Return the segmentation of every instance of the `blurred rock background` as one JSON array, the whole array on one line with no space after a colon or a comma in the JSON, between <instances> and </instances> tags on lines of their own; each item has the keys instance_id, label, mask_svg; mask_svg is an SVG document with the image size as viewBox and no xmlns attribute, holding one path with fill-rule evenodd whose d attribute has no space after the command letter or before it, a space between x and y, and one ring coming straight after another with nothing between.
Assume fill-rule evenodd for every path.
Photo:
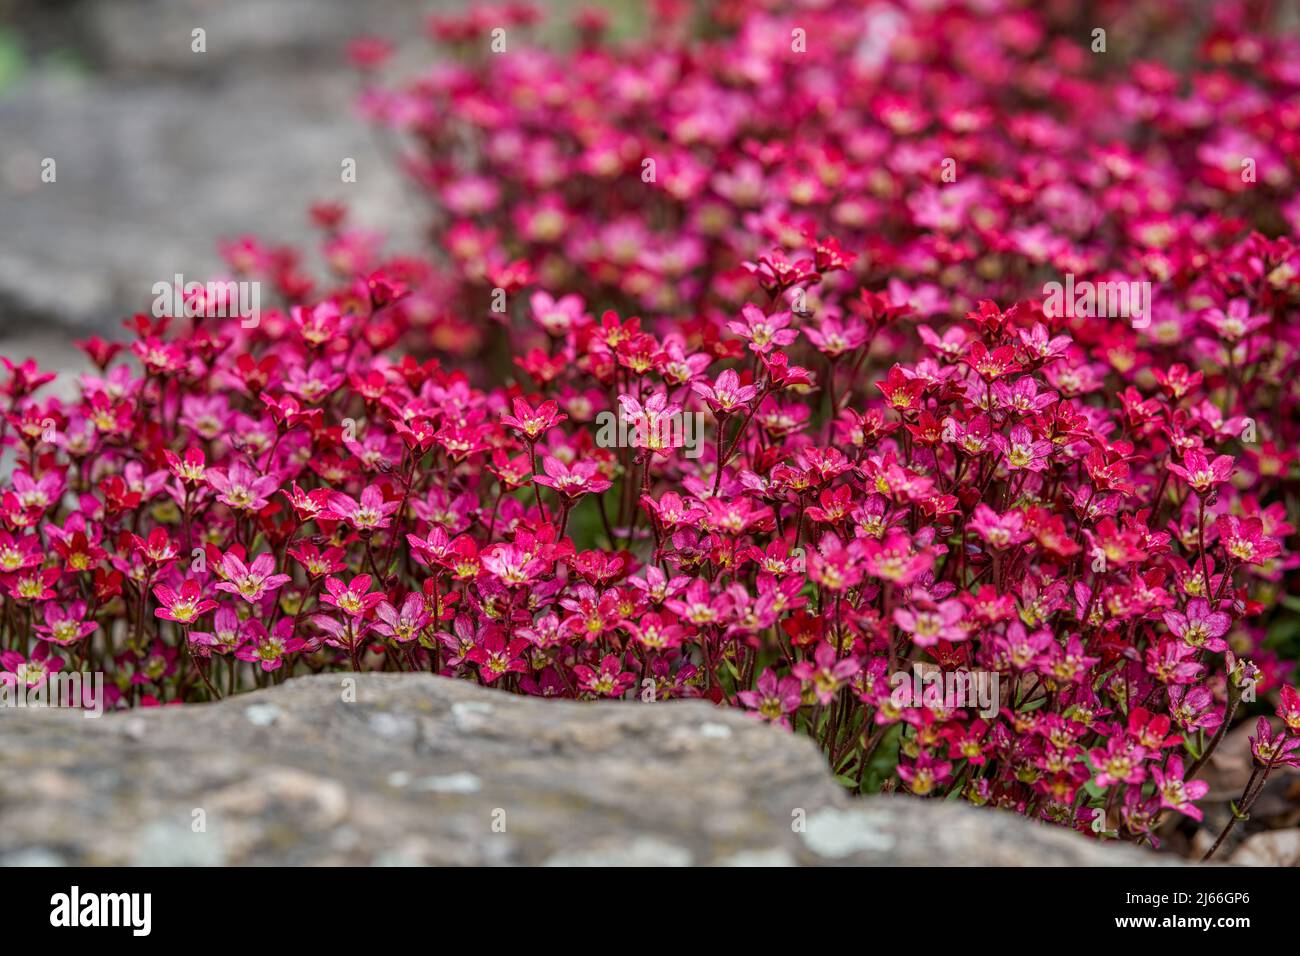
<instances>
[{"instance_id":1,"label":"blurred rock background","mask_svg":"<svg viewBox=\"0 0 1300 956\"><path fill-rule=\"evenodd\" d=\"M68 343L76 335L119 331L121 318L149 306L151 286L178 273L202 281L219 265L215 241L251 232L278 241L298 241L308 236L307 206L318 199L347 200L359 225L384 229L405 245L416 235L419 208L391 161L381 159L378 137L357 117L353 104L359 83L342 52L347 39L366 32L411 37L415 55L428 55L421 31L430 3L404 0L0 0L0 353L18 359L30 353L64 369L81 364ZM342 184L339 167L344 156L357 160L357 183ZM41 162L47 157L56 160L56 183L41 182ZM191 51L192 30L206 30L206 53Z\"/></svg>"},{"instance_id":2,"label":"blurred rock background","mask_svg":"<svg viewBox=\"0 0 1300 956\"><path fill-rule=\"evenodd\" d=\"M206 280L220 265L216 241L250 233L275 242L300 242L310 235L306 209L315 200L347 201L352 224L387 232L391 247L416 248L424 207L397 169L393 146L358 116L354 104L360 84L344 53L346 41L363 34L381 35L398 42L398 54L386 77L408 77L433 59L424 28L428 14L465 8L467 0L0 0L0 354L17 360L30 356L67 373L87 367L71 340L90 333L121 335L121 319L150 306L152 285L181 273L189 280ZM539 0L553 28L566 20L574 0ZM357 183L341 183L341 162L346 156L357 160ZM55 159L56 182L41 182L42 160ZM206 53L192 51L192 30L206 30Z\"/></svg>"}]
</instances>

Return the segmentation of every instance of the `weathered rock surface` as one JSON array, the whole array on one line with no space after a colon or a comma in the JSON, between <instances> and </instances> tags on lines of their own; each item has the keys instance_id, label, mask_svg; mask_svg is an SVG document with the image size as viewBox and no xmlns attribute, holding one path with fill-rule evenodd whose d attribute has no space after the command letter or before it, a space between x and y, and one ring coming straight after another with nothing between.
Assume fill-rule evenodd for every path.
<instances>
[{"instance_id":1,"label":"weathered rock surface","mask_svg":"<svg viewBox=\"0 0 1300 956\"><path fill-rule=\"evenodd\" d=\"M1130 848L1098 845L1082 837L998 811L898 797L852 799L833 781L812 742L704 702L578 703L521 698L460 681L421 675L371 674L356 679L353 701L341 675L319 675L218 703L110 714L93 720L71 711L0 710L0 864L307 864L796 865L831 864L1070 865L1160 865L1175 860Z\"/></svg>"}]
</instances>

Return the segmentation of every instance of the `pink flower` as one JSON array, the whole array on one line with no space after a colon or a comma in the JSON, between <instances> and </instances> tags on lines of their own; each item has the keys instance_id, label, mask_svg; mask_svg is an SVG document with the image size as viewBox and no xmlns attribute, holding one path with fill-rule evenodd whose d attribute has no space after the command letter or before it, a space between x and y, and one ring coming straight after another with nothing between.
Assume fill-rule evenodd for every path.
<instances>
[{"instance_id":1,"label":"pink flower","mask_svg":"<svg viewBox=\"0 0 1300 956\"><path fill-rule=\"evenodd\" d=\"M897 769L900 778L915 796L928 796L938 787L942 786L951 780L953 764L922 750L913 762L900 761Z\"/></svg>"},{"instance_id":2,"label":"pink flower","mask_svg":"<svg viewBox=\"0 0 1300 956\"><path fill-rule=\"evenodd\" d=\"M1121 737L1111 737L1105 747L1092 750L1089 754L1089 759L1097 771L1094 781L1098 787L1108 787L1119 783L1138 784L1143 782L1146 777L1144 762L1147 752L1145 748Z\"/></svg>"},{"instance_id":3,"label":"pink flower","mask_svg":"<svg viewBox=\"0 0 1300 956\"><path fill-rule=\"evenodd\" d=\"M1222 709L1215 707L1213 694L1203 686L1190 686L1183 684L1177 684L1169 687L1168 691L1170 699L1170 715L1177 724L1189 733L1201 730L1212 732L1222 724L1224 718Z\"/></svg>"},{"instance_id":4,"label":"pink flower","mask_svg":"<svg viewBox=\"0 0 1300 956\"><path fill-rule=\"evenodd\" d=\"M1283 720L1291 735L1300 735L1300 696L1295 687L1288 685L1283 685L1280 694L1280 702L1276 710L1276 715Z\"/></svg>"},{"instance_id":5,"label":"pink flower","mask_svg":"<svg viewBox=\"0 0 1300 956\"><path fill-rule=\"evenodd\" d=\"M815 549L808 552L807 557L808 575L813 581L834 592L842 591L856 586L862 579L864 546L855 541L845 546L834 533L827 533Z\"/></svg>"},{"instance_id":6,"label":"pink flower","mask_svg":"<svg viewBox=\"0 0 1300 956\"><path fill-rule=\"evenodd\" d=\"M416 639L431 619L421 594L411 593L406 596L399 610L386 600L382 600L374 606L377 620L374 626L375 631L400 643L406 643Z\"/></svg>"},{"instance_id":7,"label":"pink flower","mask_svg":"<svg viewBox=\"0 0 1300 956\"><path fill-rule=\"evenodd\" d=\"M212 653L229 654L236 650L247 639L250 622L242 622L234 610L228 607L220 607L213 616L213 630L209 632L189 631L189 638L196 654L205 657L210 657Z\"/></svg>"},{"instance_id":8,"label":"pink flower","mask_svg":"<svg viewBox=\"0 0 1300 956\"><path fill-rule=\"evenodd\" d=\"M8 680L27 689L44 685L50 675L61 670L64 663L63 658L50 655L50 645L46 643L39 643L28 658L14 650L0 652L0 674L4 675L0 680Z\"/></svg>"},{"instance_id":9,"label":"pink flower","mask_svg":"<svg viewBox=\"0 0 1300 956\"><path fill-rule=\"evenodd\" d=\"M267 507L269 497L279 486L277 478L267 475L259 475L243 462L237 461L228 469L211 468L206 471L206 481L217 493L217 500L235 510L256 513Z\"/></svg>"},{"instance_id":10,"label":"pink flower","mask_svg":"<svg viewBox=\"0 0 1300 956\"><path fill-rule=\"evenodd\" d=\"M860 662L852 655L841 656L831 644L822 641L817 647L814 654L814 661L800 661L791 668L792 675L804 682L811 682L813 692L820 704L824 706L831 702L845 682L860 670Z\"/></svg>"},{"instance_id":11,"label":"pink flower","mask_svg":"<svg viewBox=\"0 0 1300 956\"><path fill-rule=\"evenodd\" d=\"M1023 425L1016 425L1011 430L1009 439L997 434L992 436L993 445L1003 454L1003 462L1009 470L1024 469L1035 472L1042 472L1048 465L1048 457L1054 448L1052 442L1043 439L1035 440L1029 429Z\"/></svg>"},{"instance_id":12,"label":"pink flower","mask_svg":"<svg viewBox=\"0 0 1300 956\"><path fill-rule=\"evenodd\" d=\"M99 628L94 620L85 620L87 606L84 601L77 601L65 607L54 602L47 603L43 608L44 625L37 625L34 629L45 641L62 646L70 645L87 637Z\"/></svg>"},{"instance_id":13,"label":"pink flower","mask_svg":"<svg viewBox=\"0 0 1300 956\"><path fill-rule=\"evenodd\" d=\"M44 511L57 501L64 489L64 479L59 471L48 471L36 481L25 470L16 470L12 475L13 492L22 508Z\"/></svg>"},{"instance_id":14,"label":"pink flower","mask_svg":"<svg viewBox=\"0 0 1300 956\"><path fill-rule=\"evenodd\" d=\"M483 567L506 587L520 587L529 585L550 567L550 563L534 554L514 544L501 543L493 546L480 554L480 561Z\"/></svg>"},{"instance_id":15,"label":"pink flower","mask_svg":"<svg viewBox=\"0 0 1300 956\"><path fill-rule=\"evenodd\" d=\"M1204 453L1196 449L1188 449L1183 456L1183 467L1172 463L1167 466L1169 471L1179 477L1200 495L1204 495L1215 487L1228 481L1232 475L1234 459L1226 455L1218 456L1211 463Z\"/></svg>"},{"instance_id":16,"label":"pink flower","mask_svg":"<svg viewBox=\"0 0 1300 956\"><path fill-rule=\"evenodd\" d=\"M1195 806L1194 802L1204 796L1210 785L1202 780L1185 781L1183 762L1179 756L1172 754L1165 769L1154 765L1151 771L1161 806L1175 810L1199 822L1203 819L1203 812Z\"/></svg>"},{"instance_id":17,"label":"pink flower","mask_svg":"<svg viewBox=\"0 0 1300 956\"><path fill-rule=\"evenodd\" d=\"M623 670L621 660L615 655L607 654L602 659L597 669L585 664L580 664L574 667L574 673L578 678L580 689L594 695L612 698L622 697L637 679L635 673Z\"/></svg>"},{"instance_id":18,"label":"pink flower","mask_svg":"<svg viewBox=\"0 0 1300 956\"><path fill-rule=\"evenodd\" d=\"M774 670L768 668L758 679L755 690L740 692L737 696L742 705L757 712L757 716L767 722L790 728L789 715L797 711L801 703L801 682L797 677L789 676L779 678Z\"/></svg>"},{"instance_id":19,"label":"pink flower","mask_svg":"<svg viewBox=\"0 0 1300 956\"><path fill-rule=\"evenodd\" d=\"M728 328L749 342L749 350L759 354L766 354L776 347L784 347L793 343L798 336L798 330L788 328L791 320L791 313L787 311L778 312L769 316L754 305L748 304L742 308L742 319L729 321Z\"/></svg>"},{"instance_id":20,"label":"pink flower","mask_svg":"<svg viewBox=\"0 0 1300 956\"><path fill-rule=\"evenodd\" d=\"M1202 319L1213 328L1225 341L1234 342L1267 325L1269 320L1268 316L1263 314L1252 315L1249 302L1243 298L1234 298L1228 304L1227 311L1217 308L1207 309L1202 315Z\"/></svg>"},{"instance_id":21,"label":"pink flower","mask_svg":"<svg viewBox=\"0 0 1300 956\"><path fill-rule=\"evenodd\" d=\"M548 333L555 336L563 336L582 322L585 316L583 299L575 294L564 295L557 300L544 291L537 291L531 295L529 302L531 317L536 324Z\"/></svg>"},{"instance_id":22,"label":"pink flower","mask_svg":"<svg viewBox=\"0 0 1300 956\"><path fill-rule=\"evenodd\" d=\"M195 579L186 579L181 585L179 593L166 585L158 585L153 588L154 594L162 606L154 611L155 617L183 624L191 624L204 614L218 606L217 602L201 598L200 584Z\"/></svg>"},{"instance_id":23,"label":"pink flower","mask_svg":"<svg viewBox=\"0 0 1300 956\"><path fill-rule=\"evenodd\" d=\"M544 475L535 477L535 483L553 488L558 492L569 498L576 498L585 494L602 492L610 488L613 483L597 476L599 469L595 463L590 461L579 461L568 467L556 457L548 456L543 459Z\"/></svg>"},{"instance_id":24,"label":"pink flower","mask_svg":"<svg viewBox=\"0 0 1300 956\"><path fill-rule=\"evenodd\" d=\"M364 617L385 598L382 592L368 593L371 583L371 575L361 574L354 577L350 583L346 584L338 577L328 577L325 583L326 593L321 596L321 602L337 607L350 617Z\"/></svg>"},{"instance_id":25,"label":"pink flower","mask_svg":"<svg viewBox=\"0 0 1300 956\"><path fill-rule=\"evenodd\" d=\"M489 684L510 673L527 673L530 667L521 655L529 646L528 640L518 637L507 641L504 632L499 628L491 628L483 637L482 642L473 647L466 656L467 660L479 665L479 672L484 682Z\"/></svg>"},{"instance_id":26,"label":"pink flower","mask_svg":"<svg viewBox=\"0 0 1300 956\"><path fill-rule=\"evenodd\" d=\"M1129 733L1135 742L1144 747L1151 753L1156 754L1163 749L1176 746L1184 740L1181 736L1168 734L1171 724L1170 718L1163 714L1153 714L1144 707L1139 706L1130 711L1127 728Z\"/></svg>"},{"instance_id":27,"label":"pink flower","mask_svg":"<svg viewBox=\"0 0 1300 956\"><path fill-rule=\"evenodd\" d=\"M964 640L969 635L957 625L966 614L961 602L954 600L937 602L919 602L912 608L897 608L894 613L894 622L910 636L917 647L931 647L942 641L956 642Z\"/></svg>"},{"instance_id":28,"label":"pink flower","mask_svg":"<svg viewBox=\"0 0 1300 956\"><path fill-rule=\"evenodd\" d=\"M1174 611L1166 611L1162 617L1170 632L1193 648L1203 648L1217 653L1227 650L1227 644L1222 638L1231 625L1231 616L1223 612L1211 612L1209 602L1202 598L1197 598L1188 603L1185 614Z\"/></svg>"},{"instance_id":29,"label":"pink flower","mask_svg":"<svg viewBox=\"0 0 1300 956\"><path fill-rule=\"evenodd\" d=\"M368 533L389 527L391 515L401 507L400 500L386 501L382 492L377 485L372 484L366 486L362 491L359 502L344 493L335 492L330 496L327 516L335 520L345 521L359 532Z\"/></svg>"},{"instance_id":30,"label":"pink flower","mask_svg":"<svg viewBox=\"0 0 1300 956\"><path fill-rule=\"evenodd\" d=\"M982 503L977 505L969 525L970 529L977 533L995 550L1004 550L1024 542L1031 537L1024 529L1024 515L1021 511L1013 510L1000 515L987 505Z\"/></svg>"},{"instance_id":31,"label":"pink flower","mask_svg":"<svg viewBox=\"0 0 1300 956\"><path fill-rule=\"evenodd\" d=\"M1216 16L1206 29L1232 35L1216 74L1155 58L1094 73L1075 23L997 2L986 35L923 4L890 4L905 44L864 42L860 3L731 4L722 29L664 2L648 35L613 44L598 13L581 14L572 46L499 58L458 55L485 44L493 16L522 31L536 16L523 4L439 16L430 28L451 59L414 81L385 86L389 45L365 38L350 50L365 79L361 109L412 146L404 161L432 205L428 250L396 255L337 202L312 207L321 257L244 236L220 245L228 282L184 294L187 316L132 315L124 343L82 342L94 371L56 389L34 363L0 359L0 587L3 648L28 681L55 652L110 676L105 702L120 707L191 703L304 674L400 670L473 680L506 692L561 698L700 697L807 735L848 785L996 805L1085 830L1100 802L1123 840L1155 844L1167 817L1198 816L1208 794L1188 771L1240 723L1270 713L1251 741L1258 770L1300 761L1300 703L1285 599L1299 561L1291 500L1300 444L1300 339L1295 330L1300 224L1288 96L1300 82L1300 61L1275 8L1253 17ZM892 677L933 668L941 675L1001 674L1003 694L979 704L946 692L904 707ZM780 48L791 5L816 43L816 70L803 69ZM248 279L275 294L254 318L233 295ZM1002 79L1020 74L1052 96L1026 98ZM1244 155L1259 159L1260 184L1243 182Z\"/></svg>"},{"instance_id":32,"label":"pink flower","mask_svg":"<svg viewBox=\"0 0 1300 956\"><path fill-rule=\"evenodd\" d=\"M567 419L566 415L559 413L557 401L549 400L542 402L535 410L528 402L521 398L514 398L513 403L514 414L501 416L501 423L519 431L529 443L535 442L547 432Z\"/></svg>"},{"instance_id":33,"label":"pink flower","mask_svg":"<svg viewBox=\"0 0 1300 956\"><path fill-rule=\"evenodd\" d=\"M692 387L694 391L703 398L716 415L726 415L745 407L757 396L757 390L753 385L741 386L736 371L727 368L718 377L713 386L698 381Z\"/></svg>"},{"instance_id":34,"label":"pink flower","mask_svg":"<svg viewBox=\"0 0 1300 956\"><path fill-rule=\"evenodd\" d=\"M0 530L0 573L8 573L38 566L43 562L43 556L40 538L36 535L25 535L13 536L8 531Z\"/></svg>"},{"instance_id":35,"label":"pink flower","mask_svg":"<svg viewBox=\"0 0 1300 956\"><path fill-rule=\"evenodd\" d=\"M306 643L302 638L290 637L293 622L291 618L282 618L269 634L260 621L250 621L249 641L235 650L234 655L237 659L259 665L264 672L273 672L283 667L285 656L300 650Z\"/></svg>"},{"instance_id":36,"label":"pink flower","mask_svg":"<svg viewBox=\"0 0 1300 956\"><path fill-rule=\"evenodd\" d=\"M1166 636L1161 638L1156 645L1148 648L1146 655L1146 669L1163 684L1184 684L1196 682L1203 670L1203 666L1194 659L1197 654L1196 649L1182 642Z\"/></svg>"},{"instance_id":37,"label":"pink flower","mask_svg":"<svg viewBox=\"0 0 1300 956\"><path fill-rule=\"evenodd\" d=\"M804 329L805 334L818 350L831 358L835 358L847 352L851 352L859 348L867 342L868 336L867 328L861 322L842 323L834 316L828 315L821 318L818 323Z\"/></svg>"},{"instance_id":38,"label":"pink flower","mask_svg":"<svg viewBox=\"0 0 1300 956\"><path fill-rule=\"evenodd\" d=\"M346 553L342 548L334 547L322 551L318 546L304 541L295 548L290 548L287 553L295 559L312 578L335 574L346 567Z\"/></svg>"},{"instance_id":39,"label":"pink flower","mask_svg":"<svg viewBox=\"0 0 1300 956\"><path fill-rule=\"evenodd\" d=\"M275 557L268 553L260 555L248 567L235 553L228 553L222 559L220 569L226 580L217 584L216 589L237 595L251 604L260 600L268 593L273 593L292 578L288 574L275 574Z\"/></svg>"},{"instance_id":40,"label":"pink flower","mask_svg":"<svg viewBox=\"0 0 1300 956\"><path fill-rule=\"evenodd\" d=\"M1262 521L1256 517L1239 518L1234 515L1224 515L1217 520L1216 526L1222 546L1229 556L1238 562L1255 565L1261 565L1281 554L1281 548L1278 542L1264 534Z\"/></svg>"},{"instance_id":41,"label":"pink flower","mask_svg":"<svg viewBox=\"0 0 1300 956\"><path fill-rule=\"evenodd\" d=\"M1250 738L1251 749L1255 764L1260 767L1300 767L1300 736L1290 733L1289 729L1274 735L1267 718L1262 716L1257 719L1255 735Z\"/></svg>"}]
</instances>

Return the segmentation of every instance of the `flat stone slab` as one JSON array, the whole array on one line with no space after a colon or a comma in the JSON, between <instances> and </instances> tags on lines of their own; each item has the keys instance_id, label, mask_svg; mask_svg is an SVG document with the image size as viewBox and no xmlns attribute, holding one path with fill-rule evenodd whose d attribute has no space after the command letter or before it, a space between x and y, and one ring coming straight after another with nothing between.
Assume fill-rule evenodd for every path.
<instances>
[{"instance_id":1,"label":"flat stone slab","mask_svg":"<svg viewBox=\"0 0 1300 956\"><path fill-rule=\"evenodd\" d=\"M119 712L91 720L74 711L0 709L0 864L161 865L456 864L593 865L1168 865L1178 860L1127 846L1100 845L1080 835L995 810L905 797L852 798L834 781L812 741L701 701L577 703L517 696L423 673L307 676L217 703Z\"/></svg>"}]
</instances>

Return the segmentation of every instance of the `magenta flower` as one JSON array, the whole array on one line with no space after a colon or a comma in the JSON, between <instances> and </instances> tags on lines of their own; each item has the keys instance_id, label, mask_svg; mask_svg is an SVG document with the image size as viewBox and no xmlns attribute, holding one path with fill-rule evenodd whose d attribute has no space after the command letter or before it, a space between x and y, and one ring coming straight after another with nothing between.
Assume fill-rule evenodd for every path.
<instances>
[{"instance_id":1,"label":"magenta flower","mask_svg":"<svg viewBox=\"0 0 1300 956\"><path fill-rule=\"evenodd\" d=\"M316 545L305 541L296 548L290 548L287 553L299 563L310 577L317 578L337 573L347 567L345 559L346 552L341 548L335 547L322 550Z\"/></svg>"},{"instance_id":2,"label":"magenta flower","mask_svg":"<svg viewBox=\"0 0 1300 956\"><path fill-rule=\"evenodd\" d=\"M629 437L632 447L666 455L684 443L685 437L680 421L681 409L679 405L669 403L666 392L657 392L642 403L632 396L624 394L619 396L620 419L629 426Z\"/></svg>"},{"instance_id":3,"label":"magenta flower","mask_svg":"<svg viewBox=\"0 0 1300 956\"><path fill-rule=\"evenodd\" d=\"M944 785L951 779L953 766L951 762L935 756L925 751L921 751L913 762L900 762L897 769L900 778L912 793L917 796L928 796L938 787Z\"/></svg>"},{"instance_id":4,"label":"magenta flower","mask_svg":"<svg viewBox=\"0 0 1300 956\"><path fill-rule=\"evenodd\" d=\"M1000 515L989 506L981 503L976 508L969 524L970 528L996 550L1004 550L1027 541L1031 535L1024 529L1024 514L1016 509Z\"/></svg>"},{"instance_id":5,"label":"magenta flower","mask_svg":"<svg viewBox=\"0 0 1300 956\"><path fill-rule=\"evenodd\" d=\"M565 295L557 299L544 291L536 291L529 299L531 317L536 324L548 333L555 336L562 336L578 326L586 317L582 298L575 294Z\"/></svg>"},{"instance_id":6,"label":"magenta flower","mask_svg":"<svg viewBox=\"0 0 1300 956\"><path fill-rule=\"evenodd\" d=\"M809 551L807 557L808 576L815 582L834 592L852 588L861 582L863 574L863 551L868 546L854 541L846 545L832 532L823 537L815 550Z\"/></svg>"},{"instance_id":7,"label":"magenta flower","mask_svg":"<svg viewBox=\"0 0 1300 956\"><path fill-rule=\"evenodd\" d=\"M38 566L43 562L43 554L39 537L35 535L25 535L13 536L8 531L0 530L0 573L9 573Z\"/></svg>"},{"instance_id":8,"label":"magenta flower","mask_svg":"<svg viewBox=\"0 0 1300 956\"><path fill-rule=\"evenodd\" d=\"M804 333L818 350L829 357L834 358L857 349L866 344L868 337L868 329L860 322L841 323L835 316L828 315L821 318L819 322L804 329Z\"/></svg>"},{"instance_id":9,"label":"magenta flower","mask_svg":"<svg viewBox=\"0 0 1300 956\"><path fill-rule=\"evenodd\" d=\"M224 606L217 609L213 617L213 628L211 632L189 631L189 638L198 656L210 657L212 653L229 654L238 649L248 637L249 626L252 622L242 622L233 609Z\"/></svg>"},{"instance_id":10,"label":"magenta flower","mask_svg":"<svg viewBox=\"0 0 1300 956\"><path fill-rule=\"evenodd\" d=\"M1035 472L1042 472L1049 465L1047 460L1054 447L1051 441L1041 439L1035 440L1029 429L1023 425L1016 425L1011 430L1009 439L997 433L992 436L993 445L1003 454L1003 462L1009 470L1024 469Z\"/></svg>"},{"instance_id":11,"label":"magenta flower","mask_svg":"<svg viewBox=\"0 0 1300 956\"><path fill-rule=\"evenodd\" d=\"M491 547L480 554L479 558L481 566L507 587L520 587L530 585L549 568L549 563L537 555L514 544L499 544Z\"/></svg>"},{"instance_id":12,"label":"magenta flower","mask_svg":"<svg viewBox=\"0 0 1300 956\"><path fill-rule=\"evenodd\" d=\"M1283 720L1290 734L1295 735L1300 735L1300 694L1292 685L1283 685L1280 692L1280 702L1275 712L1277 716Z\"/></svg>"},{"instance_id":13,"label":"magenta flower","mask_svg":"<svg viewBox=\"0 0 1300 956\"><path fill-rule=\"evenodd\" d=\"M1280 543L1265 534L1262 520L1255 517L1239 518L1234 515L1224 515L1217 520L1216 527L1224 550L1236 561L1247 564L1261 565L1281 554Z\"/></svg>"},{"instance_id":14,"label":"magenta flower","mask_svg":"<svg viewBox=\"0 0 1300 956\"><path fill-rule=\"evenodd\" d=\"M1148 648L1146 656L1146 668L1161 684L1189 684L1198 680L1205 667L1195 659L1198 653L1196 649L1178 640L1166 636L1161 638L1156 645Z\"/></svg>"},{"instance_id":15,"label":"magenta flower","mask_svg":"<svg viewBox=\"0 0 1300 956\"><path fill-rule=\"evenodd\" d=\"M1207 309L1202 315L1202 319L1213 328L1225 341L1235 342L1247 336L1268 324L1269 318L1264 314L1251 314L1250 302L1243 298L1234 298L1228 304L1227 311L1217 308Z\"/></svg>"},{"instance_id":16,"label":"magenta flower","mask_svg":"<svg viewBox=\"0 0 1300 956\"><path fill-rule=\"evenodd\" d=\"M785 726L820 750L845 786L988 804L1087 831L1099 803L1117 839L1156 846L1170 817L1198 818L1209 796L1190 771L1269 713L1252 740L1257 772L1231 820L1242 820L1270 767L1300 760L1300 709L1291 626L1300 410L1300 201L1289 97L1300 80L1296 43L1278 10L1171 22L1179 47L1210 49L1208 64L1149 57L1095 72L1079 25L1022 3L989 3L988 30L920 4L892 4L885 33L850 0L730 4L721 24L655 3L644 36L611 42L599 10L579 13L571 43L517 50L536 14L520 4L435 17L440 64L387 88L388 45L372 38L352 45L363 113L411 146L402 161L429 202L429 248L399 252L333 201L311 207L320 256L243 235L220 245L222 281L130 320L124 342L79 342L94 370L58 385L32 361L0 360L0 584L2 645L26 683L56 653L107 677L105 702L119 708L196 703L317 672L427 673L555 699L698 697ZM1000 675L999 693L978 703L927 683L911 708L894 691L928 676ZM511 56L460 55L485 46L495 16L511 35ZM817 63L787 55L793 5ZM255 316L237 298L254 282L271 295ZM1169 0L1135 0L1142 21Z\"/></svg>"},{"instance_id":17,"label":"magenta flower","mask_svg":"<svg viewBox=\"0 0 1300 956\"><path fill-rule=\"evenodd\" d=\"M1212 732L1222 724L1224 717L1222 709L1215 706L1213 694L1204 686L1191 686L1184 684L1176 684L1168 688L1170 700L1170 715L1177 724L1189 733L1201 730Z\"/></svg>"},{"instance_id":18,"label":"magenta flower","mask_svg":"<svg viewBox=\"0 0 1300 956\"><path fill-rule=\"evenodd\" d=\"M12 474L13 493L22 508L44 512L63 494L64 482L62 474L57 471L48 471L38 479L33 479L29 473L20 469Z\"/></svg>"}]
</instances>

